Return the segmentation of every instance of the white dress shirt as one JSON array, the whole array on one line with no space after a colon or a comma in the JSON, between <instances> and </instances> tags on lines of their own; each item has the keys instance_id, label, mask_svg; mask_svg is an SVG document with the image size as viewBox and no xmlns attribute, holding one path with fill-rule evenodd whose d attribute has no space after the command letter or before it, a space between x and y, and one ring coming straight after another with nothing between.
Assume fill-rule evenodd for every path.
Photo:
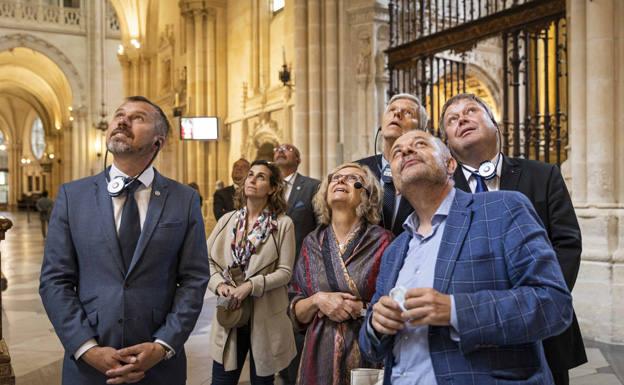
<instances>
[{"instance_id":1,"label":"white dress shirt","mask_svg":"<svg viewBox=\"0 0 624 385\"><path fill-rule=\"evenodd\" d=\"M499 153L496 157L491 160L492 163L496 165L496 176L489 180L484 180L489 191L498 191L500 188L500 176L502 171L502 167L503 159L502 154ZM477 171L474 167L464 164L460 166L471 191L473 194L475 191L477 186L477 182L475 177L473 173Z\"/></svg>"},{"instance_id":2,"label":"white dress shirt","mask_svg":"<svg viewBox=\"0 0 624 385\"><path fill-rule=\"evenodd\" d=\"M152 189L152 184L155 174L153 166L149 166L140 176L138 179L142 184L135 190L134 196L139 210L140 224L142 230L146 216ZM111 197L112 201L116 229L118 234L119 231L124 204L126 200L126 194L122 194L116 197ZM87 351L91 348L98 345L97 341L92 338L79 347L74 354L76 361ZM111 181L117 177L129 177L113 165L110 167L109 175ZM168 343L158 339L154 341L159 343L174 351Z\"/></svg>"},{"instance_id":3,"label":"white dress shirt","mask_svg":"<svg viewBox=\"0 0 624 385\"><path fill-rule=\"evenodd\" d=\"M284 192L285 200L288 202L290 194L291 194L293 185L297 175L297 174L296 170L295 172L285 177L284 176L285 187Z\"/></svg>"}]
</instances>

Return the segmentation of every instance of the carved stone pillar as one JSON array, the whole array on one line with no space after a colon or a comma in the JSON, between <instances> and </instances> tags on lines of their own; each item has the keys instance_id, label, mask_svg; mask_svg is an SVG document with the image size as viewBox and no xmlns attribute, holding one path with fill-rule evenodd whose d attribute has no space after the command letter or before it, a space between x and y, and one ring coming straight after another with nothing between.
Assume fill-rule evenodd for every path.
<instances>
[{"instance_id":1,"label":"carved stone pillar","mask_svg":"<svg viewBox=\"0 0 624 385\"><path fill-rule=\"evenodd\" d=\"M584 337L610 343L624 343L624 211L622 188L624 181L621 172L621 151L615 151L624 145L624 137L621 133L621 104L624 88L617 84L624 74L624 58L621 54L623 29L615 21L624 16L624 6L618 0L602 0L598 1L569 1L567 11L570 30L570 89L575 90L570 95L570 107L573 188L572 194L583 237L583 251L580 271L574 290L575 308Z\"/></svg>"}]
</instances>

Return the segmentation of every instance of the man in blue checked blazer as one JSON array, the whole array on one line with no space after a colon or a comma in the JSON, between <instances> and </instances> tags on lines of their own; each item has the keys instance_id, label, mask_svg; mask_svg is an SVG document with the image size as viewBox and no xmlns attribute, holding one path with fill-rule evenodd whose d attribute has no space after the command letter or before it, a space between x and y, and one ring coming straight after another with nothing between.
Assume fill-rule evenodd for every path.
<instances>
[{"instance_id":1,"label":"man in blue checked blazer","mask_svg":"<svg viewBox=\"0 0 624 385\"><path fill-rule=\"evenodd\" d=\"M419 384L552 384L553 380L544 356L541 340L561 332L570 324L572 317L572 301L554 252L539 219L527 198L520 193L500 191L471 195L455 189L452 179L457 164L443 143L426 132L412 131L400 137L392 147L390 162L395 186L414 208L414 213L405 222L406 231L397 238L384 254L377 281L376 292L360 335L360 349L369 360L385 362L384 385ZM405 297L388 295L393 288L405 288Z\"/></svg>"}]
</instances>

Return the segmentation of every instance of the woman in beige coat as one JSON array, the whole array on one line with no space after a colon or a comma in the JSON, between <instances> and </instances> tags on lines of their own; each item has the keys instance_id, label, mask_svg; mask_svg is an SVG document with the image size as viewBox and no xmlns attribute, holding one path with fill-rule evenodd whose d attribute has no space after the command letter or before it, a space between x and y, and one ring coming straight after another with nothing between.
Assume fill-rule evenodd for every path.
<instances>
[{"instance_id":1,"label":"woman in beige coat","mask_svg":"<svg viewBox=\"0 0 624 385\"><path fill-rule=\"evenodd\" d=\"M250 350L251 384L273 384L275 373L288 366L296 353L292 326L287 315L288 300L287 291L295 258L295 239L293 222L284 213L287 206L283 193L283 184L279 169L271 163L259 160L252 163L247 177L238 197L243 204L241 209L226 214L221 217L208 240L211 275L208 286L211 291L218 295L221 306L237 309L243 305L246 298L251 297L251 314L247 323L239 327L227 328L220 324L216 316L213 321L210 342L210 353L213 359L212 385L237 384L248 351ZM240 270L244 272L243 282L234 282L235 272Z\"/></svg>"}]
</instances>

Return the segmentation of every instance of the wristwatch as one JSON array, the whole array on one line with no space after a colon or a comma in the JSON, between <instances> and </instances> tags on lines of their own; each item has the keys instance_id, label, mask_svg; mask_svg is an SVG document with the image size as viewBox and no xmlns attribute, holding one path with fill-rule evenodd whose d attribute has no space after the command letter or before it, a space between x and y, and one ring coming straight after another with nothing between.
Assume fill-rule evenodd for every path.
<instances>
[{"instance_id":1,"label":"wristwatch","mask_svg":"<svg viewBox=\"0 0 624 385\"><path fill-rule=\"evenodd\" d=\"M167 360L171 359L174 355L174 351L164 344L159 342L155 342L164 348L165 354L163 360Z\"/></svg>"}]
</instances>

